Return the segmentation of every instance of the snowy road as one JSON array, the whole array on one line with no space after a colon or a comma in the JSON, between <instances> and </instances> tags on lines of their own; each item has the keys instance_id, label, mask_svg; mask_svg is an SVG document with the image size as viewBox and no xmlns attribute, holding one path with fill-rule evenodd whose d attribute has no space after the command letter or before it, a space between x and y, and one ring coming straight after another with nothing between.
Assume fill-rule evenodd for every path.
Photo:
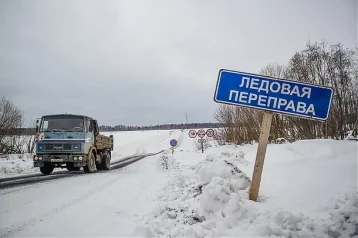
<instances>
[{"instance_id":1,"label":"snowy road","mask_svg":"<svg viewBox=\"0 0 358 238\"><path fill-rule=\"evenodd\" d=\"M152 170L148 170L147 176L133 172L140 167L145 167L148 161L142 160L132 165L132 170L116 170L103 174L96 174L58 180L52 183L41 184L11 193L1 195L1 225L0 236L8 236L54 236L58 237L67 236L119 236L131 235L136 224L136 218L142 214L149 212L151 202L147 197L154 197L156 193L154 187L162 187Z\"/></svg>"},{"instance_id":2,"label":"snowy road","mask_svg":"<svg viewBox=\"0 0 358 238\"><path fill-rule=\"evenodd\" d=\"M51 236L61 237L66 236L127 236L132 234L139 218L150 211L157 191L162 187L165 180L161 178L161 174L156 173L155 164L150 160L153 156L169 148L169 140L175 138L179 140L183 134L179 131L172 133L166 132L159 132L143 133L143 137L137 135L141 132L133 133L137 138L137 144L135 138L125 138L121 132L114 135L116 145L110 171L87 174L79 172L71 173L60 171L51 176L26 175L19 178L5 178L0 180L1 186L9 188L0 190L0 236L5 237L34 236L32 237ZM14 187L18 183L27 186Z\"/></svg>"},{"instance_id":3,"label":"snowy road","mask_svg":"<svg viewBox=\"0 0 358 238\"><path fill-rule=\"evenodd\" d=\"M58 179L77 176L83 176L85 175L82 170L77 172L73 171L58 171L48 176L44 176L41 174L36 174L3 178L0 179L0 189L15 187L32 184L40 182L46 182ZM156 153L152 153L143 155L131 156L115 162L111 163L111 170L122 168L131 164L147 157L155 155L163 152L163 150ZM109 171L96 171L93 173L105 173Z\"/></svg>"}]
</instances>

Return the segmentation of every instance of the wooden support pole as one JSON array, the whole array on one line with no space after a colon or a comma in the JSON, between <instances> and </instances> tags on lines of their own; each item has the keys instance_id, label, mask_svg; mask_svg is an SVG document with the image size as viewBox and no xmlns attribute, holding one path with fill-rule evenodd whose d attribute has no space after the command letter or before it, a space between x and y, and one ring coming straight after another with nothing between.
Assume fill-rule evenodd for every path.
<instances>
[{"instance_id":1,"label":"wooden support pole","mask_svg":"<svg viewBox=\"0 0 358 238\"><path fill-rule=\"evenodd\" d=\"M263 117L259 141L256 157L255 165L252 177L251 185L250 189L249 198L250 200L257 201L261 179L266 151L267 146L268 142L273 114L268 112L265 112L263 116Z\"/></svg>"}]
</instances>

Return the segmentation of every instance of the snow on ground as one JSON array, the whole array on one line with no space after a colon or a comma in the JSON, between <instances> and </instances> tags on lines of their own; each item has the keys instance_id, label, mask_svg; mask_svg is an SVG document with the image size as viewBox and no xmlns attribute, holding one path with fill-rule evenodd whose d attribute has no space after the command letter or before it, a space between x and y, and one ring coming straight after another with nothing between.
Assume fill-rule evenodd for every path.
<instances>
[{"instance_id":1,"label":"snow on ground","mask_svg":"<svg viewBox=\"0 0 358 238\"><path fill-rule=\"evenodd\" d=\"M32 156L31 154L17 155L13 154L15 155L2 156L1 154L0 159L0 178L2 177L19 176L17 175L29 174L38 173L37 169L33 167L33 161Z\"/></svg>"},{"instance_id":2,"label":"snow on ground","mask_svg":"<svg viewBox=\"0 0 358 238\"><path fill-rule=\"evenodd\" d=\"M108 136L112 134L114 138L114 150L112 153L112 162L119 161L129 156L142 155L150 153L155 153L169 148L170 147L169 143L171 139L176 139L180 141L183 133L179 130L167 131L159 130L161 131L134 131L108 132L100 133ZM39 169L33 167L32 154L26 154L24 155L10 155L8 158L0 156L0 177L6 177L39 173ZM56 168L55 171L61 171L61 168Z\"/></svg>"},{"instance_id":3,"label":"snow on ground","mask_svg":"<svg viewBox=\"0 0 358 238\"><path fill-rule=\"evenodd\" d=\"M188 137L186 130L183 134L180 130L169 133L169 131L127 132L114 133L116 159L144 152L150 153L165 149L164 153L146 158L121 169L108 172L61 179L19 188L0 190L0 236L59 237L113 236L118 237L202 237L206 236L217 237L339 237L358 236L357 163L358 143L353 141L309 140L286 144L272 144L268 146L260 190L259 203L248 200L248 194L256 153L257 145L237 146L233 145L219 146L212 140L204 144L205 152L201 152L199 144ZM177 137L179 144L172 155L169 149L169 140Z\"/></svg>"},{"instance_id":4,"label":"snow on ground","mask_svg":"<svg viewBox=\"0 0 358 238\"><path fill-rule=\"evenodd\" d=\"M24 236L31 237L82 237L93 236L97 237L108 236L122 237L129 236L134 232L137 224L141 222L141 217L149 213L154 207L157 192L162 188L167 180L165 174L158 172L155 157L148 157L123 168L103 173L88 174L81 176L52 180L45 183L40 183L18 188L17 187L0 191L0 237L20 237ZM160 131L162 132L143 132L143 138L141 132L133 133L115 133L115 139L118 143L114 150L117 154L121 154L128 144L127 155L123 154L124 157L132 155L143 148L148 152L156 152L169 147L170 138L177 138L180 142L182 133L178 131L172 133ZM126 134L134 137L129 139L130 143L126 143ZM130 134L138 134L138 143L135 143L135 136Z\"/></svg>"},{"instance_id":5,"label":"snow on ground","mask_svg":"<svg viewBox=\"0 0 358 238\"><path fill-rule=\"evenodd\" d=\"M0 236L13 237L99 237L107 236L118 237L131 236L141 216L150 212L154 205L154 200L158 190L165 184L164 174L157 173L153 159L149 157L121 169L102 174L93 174L57 180L41 184L33 185L20 190L5 190L0 192Z\"/></svg>"},{"instance_id":6,"label":"snow on ground","mask_svg":"<svg viewBox=\"0 0 358 238\"><path fill-rule=\"evenodd\" d=\"M248 200L248 194L256 153L257 145L234 146L232 145L219 147L212 141L204 154L199 151L195 142L187 140L182 143L183 148L172 155L166 156L169 180L167 184L158 195L158 204L151 214L146 216L142 225L138 226L136 235L141 236L151 235L166 237L202 237L206 236L253 237L259 236L282 237L311 237L315 236L324 237L339 237L358 236L357 162L357 143L353 142L329 140L309 140L301 141L290 144L270 144L268 147L260 191L259 203Z\"/></svg>"},{"instance_id":7,"label":"snow on ground","mask_svg":"<svg viewBox=\"0 0 358 238\"><path fill-rule=\"evenodd\" d=\"M174 130L170 131L164 130L160 130L156 131L155 130L151 131L133 131L113 132L114 133L107 132L102 134L107 135L113 134L114 140L114 151L112 155L112 162L118 161L126 157L136 155L141 155L151 153L156 153L163 150L167 149L171 146L169 143L171 139L175 139L180 140L182 133L180 130Z\"/></svg>"}]
</instances>

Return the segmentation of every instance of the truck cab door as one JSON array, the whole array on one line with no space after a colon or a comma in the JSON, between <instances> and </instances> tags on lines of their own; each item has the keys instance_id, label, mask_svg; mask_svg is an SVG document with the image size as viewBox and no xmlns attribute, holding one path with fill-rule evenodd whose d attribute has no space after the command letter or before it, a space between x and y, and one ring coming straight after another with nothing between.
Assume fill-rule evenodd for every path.
<instances>
[{"instance_id":1,"label":"truck cab door","mask_svg":"<svg viewBox=\"0 0 358 238\"><path fill-rule=\"evenodd\" d=\"M86 135L87 141L89 138L89 142L91 143L92 146L94 144L95 140L94 129L94 125L93 120L88 119L87 121L88 125L88 131Z\"/></svg>"},{"instance_id":2,"label":"truck cab door","mask_svg":"<svg viewBox=\"0 0 358 238\"><path fill-rule=\"evenodd\" d=\"M99 131L98 127L97 122L96 120L90 120L90 129L92 142L95 146L96 142L96 138L99 132L98 129Z\"/></svg>"}]
</instances>

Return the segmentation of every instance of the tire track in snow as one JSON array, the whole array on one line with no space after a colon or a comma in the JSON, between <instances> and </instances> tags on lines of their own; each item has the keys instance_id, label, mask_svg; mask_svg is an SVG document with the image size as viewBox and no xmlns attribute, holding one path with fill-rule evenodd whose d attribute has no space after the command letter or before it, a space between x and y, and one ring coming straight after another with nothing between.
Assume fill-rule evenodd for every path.
<instances>
[{"instance_id":1,"label":"tire track in snow","mask_svg":"<svg viewBox=\"0 0 358 238\"><path fill-rule=\"evenodd\" d=\"M5 178L0 180L0 190L8 189L10 188L29 185L33 184L37 184L47 182L49 182L53 180L70 178L75 177L96 174L110 172L122 168L140 160L144 158L162 153L164 150L155 153L151 153L143 155L139 155L127 157L119 161L117 161L111 164L111 169L107 171L96 171L90 174L86 174L81 171L76 172L72 171L59 171L47 176L41 175L42 174L36 175L20 176L9 178ZM0 194L0 195L12 192L19 191L17 190L13 190Z\"/></svg>"},{"instance_id":2,"label":"tire track in snow","mask_svg":"<svg viewBox=\"0 0 358 238\"><path fill-rule=\"evenodd\" d=\"M48 212L42 215L32 218L26 220L12 225L4 228L0 228L0 237L7 237L17 232L20 232L30 226L36 225L36 224L45 220L46 219L51 219L54 215L71 207L75 205L79 202L84 200L100 192L112 184L114 182L119 180L115 177L107 182L104 182L97 186L91 189L83 195L74 199L68 201L60 205ZM111 170L105 171L113 173L118 169L125 167L142 159L148 157L160 154L165 151L163 150L156 153L152 153L144 155L131 157L121 161L114 164ZM104 172L102 171L99 172L91 174L88 174L94 176ZM68 174L63 174L64 177L68 177ZM85 174L76 174L79 175L87 175Z\"/></svg>"},{"instance_id":3,"label":"tire track in snow","mask_svg":"<svg viewBox=\"0 0 358 238\"><path fill-rule=\"evenodd\" d=\"M8 236L17 232L20 232L25 229L29 226L32 226L47 219L51 219L54 215L58 213L68 209L77 204L77 203L97 194L109 186L118 179L115 177L108 181L104 182L97 186L91 189L83 195L76 198L68 201L54 208L50 211L42 215L32 218L26 220L1 229L0 230L0 237L8 237Z\"/></svg>"}]
</instances>

